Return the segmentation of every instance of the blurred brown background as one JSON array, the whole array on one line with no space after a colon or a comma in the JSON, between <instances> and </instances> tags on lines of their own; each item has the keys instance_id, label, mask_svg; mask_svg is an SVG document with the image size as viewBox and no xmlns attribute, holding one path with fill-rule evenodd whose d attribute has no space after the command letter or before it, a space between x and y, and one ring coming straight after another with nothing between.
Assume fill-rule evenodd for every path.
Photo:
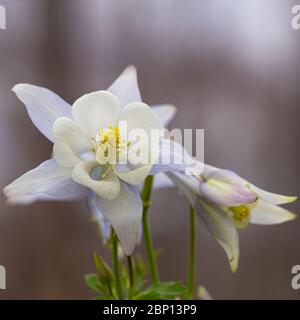
<instances>
[{"instance_id":1,"label":"blurred brown background","mask_svg":"<svg viewBox=\"0 0 300 320\"><path fill-rule=\"evenodd\" d=\"M172 128L205 128L205 161L209 163L234 170L259 186L276 192L294 195L299 195L300 160L299 141L300 92L300 32L291 29L291 8L297 1L277 0L253 1L213 0L202 1L158 0L145 1L87 0L0 0L7 10L7 31L0 30L0 140L1 144L0 181L1 189L11 181L48 158L51 152L51 145L31 123L25 109L10 90L15 83L26 82L50 88L70 102L87 92L106 88L129 63L138 67L141 91L146 103L170 102L178 106L178 115L172 123ZM38 203L25 207L6 207L2 196L0 218L0 263L7 269L7 291L0 291L0 298L75 298L90 298L93 294L84 286L83 275L94 270L91 255L95 250L104 251L89 218L85 203ZM214 298L219 299L300 299L300 292L291 288L291 269L294 264L300 264L300 219L283 225L267 227L251 226L240 233L241 258L237 274L231 274L225 254L203 227L199 225L198 258L198 282L206 286ZM187 250L187 203L173 190L165 190L155 195L155 203L151 211L151 221L156 246L164 249L159 261L163 280L185 279ZM300 204L289 205L290 210L300 213Z\"/></svg>"}]
</instances>

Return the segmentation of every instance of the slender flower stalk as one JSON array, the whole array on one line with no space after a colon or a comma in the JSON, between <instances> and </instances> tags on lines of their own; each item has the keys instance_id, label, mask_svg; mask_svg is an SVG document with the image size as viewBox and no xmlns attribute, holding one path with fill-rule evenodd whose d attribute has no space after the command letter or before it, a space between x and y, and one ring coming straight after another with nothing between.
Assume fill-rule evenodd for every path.
<instances>
[{"instance_id":1,"label":"slender flower stalk","mask_svg":"<svg viewBox=\"0 0 300 320\"><path fill-rule=\"evenodd\" d=\"M129 276L129 284L128 295L128 299L131 300L133 296L134 292L134 276L133 263L132 258L131 256L127 256L127 260Z\"/></svg>"},{"instance_id":2,"label":"slender flower stalk","mask_svg":"<svg viewBox=\"0 0 300 320\"><path fill-rule=\"evenodd\" d=\"M156 255L155 255L153 243L149 225L148 216L148 210L151 204L150 202L151 198L153 181L153 176L148 176L145 181L143 190L141 196L142 196L143 204L143 214L142 218L143 234L144 240L145 242L150 269L152 281L155 284L159 283L159 275L157 266Z\"/></svg>"},{"instance_id":3,"label":"slender flower stalk","mask_svg":"<svg viewBox=\"0 0 300 320\"><path fill-rule=\"evenodd\" d=\"M118 253L118 240L117 236L113 230L112 228L112 251L113 267L115 280L117 297L119 300L123 300L123 294L121 280L121 276L119 260Z\"/></svg>"},{"instance_id":4,"label":"slender flower stalk","mask_svg":"<svg viewBox=\"0 0 300 320\"><path fill-rule=\"evenodd\" d=\"M190 235L189 252L189 261L188 282L188 289L186 298L189 299L193 299L195 290L196 270L196 232L197 228L196 223L196 214L195 210L191 205L190 208L190 227L189 231Z\"/></svg>"}]
</instances>

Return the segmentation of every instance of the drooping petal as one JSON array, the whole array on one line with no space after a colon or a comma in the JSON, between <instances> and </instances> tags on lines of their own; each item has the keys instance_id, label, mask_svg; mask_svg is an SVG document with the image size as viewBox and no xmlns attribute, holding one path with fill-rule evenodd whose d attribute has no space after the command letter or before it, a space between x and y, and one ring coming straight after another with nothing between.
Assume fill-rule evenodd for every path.
<instances>
[{"instance_id":1,"label":"drooping petal","mask_svg":"<svg viewBox=\"0 0 300 320\"><path fill-rule=\"evenodd\" d=\"M189 202L191 206L195 207L201 219L209 231L225 251L229 259L232 271L236 271L238 264L239 254L238 235L235 227L229 215L228 215L219 207L211 205L200 199L198 195L199 181L193 176L177 172L170 172L166 174L178 188L182 192ZM200 201L204 209L203 211L200 206Z\"/></svg>"},{"instance_id":2,"label":"drooping petal","mask_svg":"<svg viewBox=\"0 0 300 320\"><path fill-rule=\"evenodd\" d=\"M90 191L88 197L88 204L90 211L99 225L101 231L101 235L103 239L103 244L106 244L110 238L111 234L111 225L109 221L103 214L100 210L99 206L97 204L97 196L94 192ZM142 224L140 223L138 227L137 245L141 242L143 233L142 232Z\"/></svg>"},{"instance_id":3,"label":"drooping petal","mask_svg":"<svg viewBox=\"0 0 300 320\"><path fill-rule=\"evenodd\" d=\"M170 173L166 173L166 174L170 179L177 187L187 199L189 202L191 206L195 207L196 205L197 200L198 196L197 194L198 184L197 180L192 176L189 176L182 173L176 172L168 172Z\"/></svg>"},{"instance_id":4,"label":"drooping petal","mask_svg":"<svg viewBox=\"0 0 300 320\"><path fill-rule=\"evenodd\" d=\"M17 96L25 105L30 118L34 124L49 140L53 142L53 135L52 128L54 123L57 118L64 117L71 118L71 106L57 95L48 89L28 84L16 84L12 90Z\"/></svg>"},{"instance_id":5,"label":"drooping petal","mask_svg":"<svg viewBox=\"0 0 300 320\"><path fill-rule=\"evenodd\" d=\"M204 201L200 200L196 208L200 218L212 236L214 237L224 250L229 260L232 272L234 272L237 270L239 258L239 240L237 231L230 218L221 208L214 206L210 205ZM199 207L201 202L203 209Z\"/></svg>"},{"instance_id":6,"label":"drooping petal","mask_svg":"<svg viewBox=\"0 0 300 320\"><path fill-rule=\"evenodd\" d=\"M142 203L140 195L138 188L129 185L125 183L121 183L120 191L117 197L113 200L108 200L101 198L97 197L97 205L99 209L105 216L109 221L116 233L120 241L123 250L126 255L130 255L133 253L135 246L137 242L138 232L138 226L140 225L142 217Z\"/></svg>"},{"instance_id":7,"label":"drooping petal","mask_svg":"<svg viewBox=\"0 0 300 320\"><path fill-rule=\"evenodd\" d=\"M251 205L251 215L250 222L255 224L266 225L278 224L292 220L296 218L295 214L283 208L266 202L259 199L252 207Z\"/></svg>"},{"instance_id":8,"label":"drooping petal","mask_svg":"<svg viewBox=\"0 0 300 320\"><path fill-rule=\"evenodd\" d=\"M100 197L107 199L112 199L116 198L119 193L120 189L120 182L118 178L113 171L114 170L109 170L105 177L102 177L102 173L106 170L105 166L99 167L99 164L95 161L84 161L86 162L81 162L77 164L74 168L72 172L72 176L74 180L78 183L87 187L96 193ZM93 170L100 167L99 178L95 180L92 176Z\"/></svg>"},{"instance_id":9,"label":"drooping petal","mask_svg":"<svg viewBox=\"0 0 300 320\"><path fill-rule=\"evenodd\" d=\"M97 204L97 196L93 191L89 191L88 196L88 205L91 212L99 226L101 230L101 235L103 239L103 243L106 244L110 237L111 233L111 226L108 220L103 214L99 208Z\"/></svg>"},{"instance_id":10,"label":"drooping petal","mask_svg":"<svg viewBox=\"0 0 300 320\"><path fill-rule=\"evenodd\" d=\"M199 162L195 161L187 152L185 148L180 144L174 141L167 139L162 139L160 143L160 151L159 156L153 166L150 175L154 175L160 172L181 171L189 170L193 168L196 170ZM196 171L199 172L199 170Z\"/></svg>"},{"instance_id":11,"label":"drooping petal","mask_svg":"<svg viewBox=\"0 0 300 320\"><path fill-rule=\"evenodd\" d=\"M53 128L54 138L54 144L53 151L54 157L61 166L66 167L73 167L77 164L82 161L84 157L87 153L91 152L93 145L92 141L86 133L82 131L80 127L70 119L66 118L60 118L55 121Z\"/></svg>"},{"instance_id":12,"label":"drooping petal","mask_svg":"<svg viewBox=\"0 0 300 320\"><path fill-rule=\"evenodd\" d=\"M162 173L159 173L154 176L153 190L158 190L164 188L174 187L174 183L172 181L166 174Z\"/></svg>"},{"instance_id":13,"label":"drooping petal","mask_svg":"<svg viewBox=\"0 0 300 320\"><path fill-rule=\"evenodd\" d=\"M36 201L43 200L51 201L54 200L65 200L63 201L80 199L86 196L87 189L81 185L74 182L71 175L72 171L69 169L61 167L53 158L44 162L37 167L26 173L4 188L3 192L6 197L9 204L28 204Z\"/></svg>"},{"instance_id":14,"label":"drooping petal","mask_svg":"<svg viewBox=\"0 0 300 320\"><path fill-rule=\"evenodd\" d=\"M108 91L97 91L84 95L74 102L72 109L72 114L75 121L89 136L95 138L97 131L101 128L108 128L109 126L114 124L116 117L121 109L120 104L117 98Z\"/></svg>"},{"instance_id":15,"label":"drooping petal","mask_svg":"<svg viewBox=\"0 0 300 320\"><path fill-rule=\"evenodd\" d=\"M283 204L284 204L296 201L298 197L294 196L286 196L274 193L269 192L259 188L251 184L249 186L250 191L251 190L262 200L272 204L278 204L276 205Z\"/></svg>"},{"instance_id":16,"label":"drooping petal","mask_svg":"<svg viewBox=\"0 0 300 320\"><path fill-rule=\"evenodd\" d=\"M161 121L164 128L166 128L171 121L174 117L176 112L176 107L172 105L168 104L160 104L162 105L157 105L151 106L152 109L156 115Z\"/></svg>"},{"instance_id":17,"label":"drooping petal","mask_svg":"<svg viewBox=\"0 0 300 320\"><path fill-rule=\"evenodd\" d=\"M234 173L230 171L226 170L215 170L209 174L206 178L206 180L199 185L200 195L208 201L216 205L223 206L237 206L245 204L252 203L256 200L256 196L248 187L244 180Z\"/></svg>"},{"instance_id":18,"label":"drooping petal","mask_svg":"<svg viewBox=\"0 0 300 320\"><path fill-rule=\"evenodd\" d=\"M122 107L131 102L134 102L141 101L141 97L138 85L136 68L133 66L128 66L121 74L111 85L107 90L118 98Z\"/></svg>"}]
</instances>

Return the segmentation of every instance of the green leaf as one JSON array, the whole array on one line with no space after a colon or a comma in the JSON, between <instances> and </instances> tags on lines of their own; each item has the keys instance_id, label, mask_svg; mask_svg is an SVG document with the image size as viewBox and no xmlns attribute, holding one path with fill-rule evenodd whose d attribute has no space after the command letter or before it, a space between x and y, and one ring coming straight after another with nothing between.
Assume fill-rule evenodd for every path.
<instances>
[{"instance_id":1,"label":"green leaf","mask_svg":"<svg viewBox=\"0 0 300 320\"><path fill-rule=\"evenodd\" d=\"M98 293L100 293L102 292L100 288L101 288L97 274L91 273L90 274L86 274L84 277L84 280L88 288L89 288L94 291Z\"/></svg>"},{"instance_id":2,"label":"green leaf","mask_svg":"<svg viewBox=\"0 0 300 320\"><path fill-rule=\"evenodd\" d=\"M160 283L156 285L153 286L154 289L162 295L179 295L185 292L186 290L186 288L182 283L178 282L163 282L165 283Z\"/></svg>"},{"instance_id":3,"label":"green leaf","mask_svg":"<svg viewBox=\"0 0 300 320\"><path fill-rule=\"evenodd\" d=\"M162 300L160 294L154 291L147 290L133 297L133 300Z\"/></svg>"},{"instance_id":4,"label":"green leaf","mask_svg":"<svg viewBox=\"0 0 300 320\"><path fill-rule=\"evenodd\" d=\"M94 261L99 279L102 284L106 284L111 282L113 278L111 269L101 256L98 254L94 253Z\"/></svg>"},{"instance_id":5,"label":"green leaf","mask_svg":"<svg viewBox=\"0 0 300 320\"><path fill-rule=\"evenodd\" d=\"M115 300L115 298L110 295L99 295L101 296L97 296L92 299L94 300Z\"/></svg>"},{"instance_id":6,"label":"green leaf","mask_svg":"<svg viewBox=\"0 0 300 320\"><path fill-rule=\"evenodd\" d=\"M162 300L170 300L175 299L185 292L186 288L182 283L178 282L163 282L152 286L146 289L145 290L134 297L135 300L155 300L153 299Z\"/></svg>"}]
</instances>

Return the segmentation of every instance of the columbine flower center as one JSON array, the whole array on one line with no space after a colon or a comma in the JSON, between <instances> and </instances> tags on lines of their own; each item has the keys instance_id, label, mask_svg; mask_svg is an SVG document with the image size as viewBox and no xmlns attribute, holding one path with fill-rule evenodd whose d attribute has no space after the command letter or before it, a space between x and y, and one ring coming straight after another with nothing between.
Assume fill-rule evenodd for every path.
<instances>
[{"instance_id":1,"label":"columbine flower center","mask_svg":"<svg viewBox=\"0 0 300 320\"><path fill-rule=\"evenodd\" d=\"M241 206L231 207L229 209L233 215L233 219L236 221L241 222L249 219L250 212L249 208L245 205L239 205Z\"/></svg>"},{"instance_id":2,"label":"columbine flower center","mask_svg":"<svg viewBox=\"0 0 300 320\"><path fill-rule=\"evenodd\" d=\"M119 127L115 127L111 126L108 128L103 128L98 131L97 136L98 144L102 145L111 146L117 149L120 147L120 131Z\"/></svg>"},{"instance_id":3,"label":"columbine flower center","mask_svg":"<svg viewBox=\"0 0 300 320\"><path fill-rule=\"evenodd\" d=\"M96 153L96 157L97 161L101 164L116 164L119 158L121 153L126 150L126 149L129 144L125 140L121 138L120 128L118 127L109 126L108 128L103 128L98 131L94 143L93 151Z\"/></svg>"}]
</instances>

